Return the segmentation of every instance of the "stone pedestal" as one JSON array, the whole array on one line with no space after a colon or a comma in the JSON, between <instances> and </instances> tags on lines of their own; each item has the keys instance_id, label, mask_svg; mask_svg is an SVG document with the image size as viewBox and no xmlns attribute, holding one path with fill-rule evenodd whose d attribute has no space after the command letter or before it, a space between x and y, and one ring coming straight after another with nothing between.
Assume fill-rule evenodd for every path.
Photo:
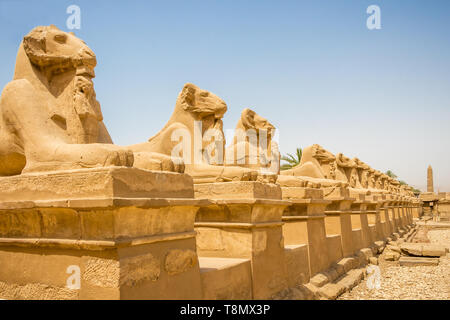
<instances>
[{"instance_id":1,"label":"stone pedestal","mask_svg":"<svg viewBox=\"0 0 450 320\"><path fill-rule=\"evenodd\" d=\"M291 205L284 210L283 217L283 233L286 245L291 246L308 244L308 251L309 277L328 268L331 262L329 257L324 217L324 209L330 202L323 199L323 191L319 189L300 187L282 187L283 198L290 201Z\"/></svg>"},{"instance_id":2,"label":"stone pedestal","mask_svg":"<svg viewBox=\"0 0 450 320\"><path fill-rule=\"evenodd\" d=\"M365 200L361 206L360 219L360 223L362 235L362 244L364 248L370 247L375 240L376 234L375 229L375 225L369 225L369 217L376 208L377 200L377 196L365 196Z\"/></svg>"},{"instance_id":3,"label":"stone pedestal","mask_svg":"<svg viewBox=\"0 0 450 320\"><path fill-rule=\"evenodd\" d=\"M202 208L198 211L195 226L197 233L197 249L200 257L236 258L251 259L252 289L254 299L267 299L288 287L285 265L284 246L281 217L284 209L288 206L289 202L281 200L281 190L278 185L255 182L227 182L223 183L212 183L195 185L195 192L197 197L210 199L210 205Z\"/></svg>"},{"instance_id":4,"label":"stone pedestal","mask_svg":"<svg viewBox=\"0 0 450 320\"><path fill-rule=\"evenodd\" d=\"M399 197L397 196L395 196L395 200L396 201L392 202L391 208L392 210L393 230L394 232L398 232L398 230L402 227L401 214L401 201Z\"/></svg>"},{"instance_id":5,"label":"stone pedestal","mask_svg":"<svg viewBox=\"0 0 450 320\"><path fill-rule=\"evenodd\" d=\"M381 197L382 196L377 195L374 195L370 196L369 200L366 204L366 211L367 221L370 233L370 242L372 243L380 239L380 227L379 208L379 204Z\"/></svg>"},{"instance_id":6,"label":"stone pedestal","mask_svg":"<svg viewBox=\"0 0 450 320\"><path fill-rule=\"evenodd\" d=\"M400 219L399 226L400 228L404 228L407 224L408 226L407 215L407 202L405 198L403 197L401 197L399 204L399 221Z\"/></svg>"},{"instance_id":7,"label":"stone pedestal","mask_svg":"<svg viewBox=\"0 0 450 320\"><path fill-rule=\"evenodd\" d=\"M365 194L358 194L352 193L351 196L355 197L356 200L351 204L351 217L352 231L352 235L353 253L360 249L364 247L363 223L365 224L366 230L367 233L368 226L367 221L367 217L364 222L361 219L363 212L365 216L366 205Z\"/></svg>"},{"instance_id":8,"label":"stone pedestal","mask_svg":"<svg viewBox=\"0 0 450 320\"><path fill-rule=\"evenodd\" d=\"M355 199L349 196L349 190L346 188L336 188L333 192L325 193L325 199L332 202L325 208L326 222L326 229L327 235L333 235L337 234L341 236L341 241L343 256L349 256L353 254L353 247L351 213L351 206Z\"/></svg>"},{"instance_id":9,"label":"stone pedestal","mask_svg":"<svg viewBox=\"0 0 450 320\"><path fill-rule=\"evenodd\" d=\"M439 209L440 217L442 221L450 221L450 199L442 199L440 200L439 201Z\"/></svg>"},{"instance_id":10,"label":"stone pedestal","mask_svg":"<svg viewBox=\"0 0 450 320\"><path fill-rule=\"evenodd\" d=\"M195 215L202 201L191 199L193 195L192 179L188 175L146 171L132 168L111 167L105 168L42 173L0 178L0 298L11 299L201 299L202 292L196 247L194 224Z\"/></svg>"},{"instance_id":11,"label":"stone pedestal","mask_svg":"<svg viewBox=\"0 0 450 320\"><path fill-rule=\"evenodd\" d=\"M396 225L394 208L396 201L395 197L392 197L394 196L388 194L387 196L386 194L385 212L386 226L386 237L390 236L392 233L396 232Z\"/></svg>"},{"instance_id":12,"label":"stone pedestal","mask_svg":"<svg viewBox=\"0 0 450 320\"><path fill-rule=\"evenodd\" d=\"M376 240L384 240L388 235L387 225L386 218L386 196L384 195L377 195L377 199L376 210L374 219L369 219L369 223L370 225L371 221L375 221L376 236Z\"/></svg>"}]
</instances>

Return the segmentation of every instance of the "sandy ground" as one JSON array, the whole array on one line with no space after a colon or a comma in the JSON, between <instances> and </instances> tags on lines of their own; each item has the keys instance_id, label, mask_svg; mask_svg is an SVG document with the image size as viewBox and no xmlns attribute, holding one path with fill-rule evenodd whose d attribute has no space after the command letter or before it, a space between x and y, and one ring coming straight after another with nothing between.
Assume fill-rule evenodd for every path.
<instances>
[{"instance_id":1,"label":"sandy ground","mask_svg":"<svg viewBox=\"0 0 450 320\"><path fill-rule=\"evenodd\" d=\"M450 299L450 258L448 253L447 256L440 258L440 262L438 266L421 266L411 267L399 266L397 262L384 261L382 254L379 259L379 264L381 276L379 278L381 287L369 289L367 278L349 292L345 293L338 298L338 300L381 300L388 299L403 300L407 299L418 300L446 300ZM428 237L431 243L450 246L450 230L432 230L428 232Z\"/></svg>"}]
</instances>

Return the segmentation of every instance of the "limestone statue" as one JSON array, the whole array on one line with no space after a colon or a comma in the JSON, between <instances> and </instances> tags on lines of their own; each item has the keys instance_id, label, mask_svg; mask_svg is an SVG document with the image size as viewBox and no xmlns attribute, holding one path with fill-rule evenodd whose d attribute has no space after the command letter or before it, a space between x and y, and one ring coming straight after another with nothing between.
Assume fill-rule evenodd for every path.
<instances>
[{"instance_id":1,"label":"limestone statue","mask_svg":"<svg viewBox=\"0 0 450 320\"><path fill-rule=\"evenodd\" d=\"M223 166L223 159L225 140L223 136L223 127L222 118L227 110L227 105L221 98L210 92L201 89L195 85L189 83L184 86L177 99L173 113L171 117L162 130L152 137L147 142L129 146L135 153L152 152L172 157L174 156L174 150L179 150L175 155L184 159L185 165L185 172L191 175L196 183L235 181L255 181L258 177L257 171L251 169L234 166ZM206 142L204 138L212 132L211 143ZM200 148L196 150L196 139L200 135ZM210 154L206 152L211 145L215 145ZM137 167L145 166L145 161L136 164ZM202 156L206 153L212 157L206 159Z\"/></svg>"},{"instance_id":2,"label":"limestone statue","mask_svg":"<svg viewBox=\"0 0 450 320\"><path fill-rule=\"evenodd\" d=\"M282 171L281 173L282 175L303 176L322 179L334 179L334 168L330 164L334 162L335 156L331 153L327 151L318 144L313 145L303 149L301 161L298 165L291 169Z\"/></svg>"},{"instance_id":3,"label":"limestone statue","mask_svg":"<svg viewBox=\"0 0 450 320\"><path fill-rule=\"evenodd\" d=\"M292 176L299 177L304 180L320 184L325 187L338 186L348 186L348 182L344 179L337 179L337 167L336 158L333 154L326 150L318 144L314 144L314 145L304 148L300 164L291 169L287 170L281 171L277 181L281 183L286 180L286 184L288 179L284 176Z\"/></svg>"},{"instance_id":4,"label":"limestone statue","mask_svg":"<svg viewBox=\"0 0 450 320\"><path fill-rule=\"evenodd\" d=\"M368 174L368 189L371 190L375 190L376 186L376 180L375 173L375 169L369 167Z\"/></svg>"},{"instance_id":5,"label":"limestone statue","mask_svg":"<svg viewBox=\"0 0 450 320\"><path fill-rule=\"evenodd\" d=\"M0 137L0 175L16 175L27 172L82 168L102 166L133 166L133 151L112 144L111 138L104 124L99 102L97 102L92 80L95 76L96 56L86 44L72 33L66 33L53 26L35 27L23 40L18 51L13 81L7 84L2 93L0 103L1 126Z\"/></svg>"},{"instance_id":6,"label":"limestone statue","mask_svg":"<svg viewBox=\"0 0 450 320\"><path fill-rule=\"evenodd\" d=\"M358 176L358 181L357 183L359 188L365 189L369 189L369 172L370 168L368 165L357 158L352 159L355 163Z\"/></svg>"},{"instance_id":7,"label":"limestone statue","mask_svg":"<svg viewBox=\"0 0 450 320\"><path fill-rule=\"evenodd\" d=\"M381 173L379 180L379 189L383 191L383 193L389 193L389 176L383 173Z\"/></svg>"},{"instance_id":8,"label":"limestone statue","mask_svg":"<svg viewBox=\"0 0 450 320\"><path fill-rule=\"evenodd\" d=\"M266 119L262 117L252 110L247 108L242 111L241 116L236 126L235 133L232 144L226 148L226 165L240 166L259 170L261 174L269 174L278 175L280 171L280 154L277 143L271 140L275 131L275 127Z\"/></svg>"},{"instance_id":9,"label":"limestone statue","mask_svg":"<svg viewBox=\"0 0 450 320\"><path fill-rule=\"evenodd\" d=\"M374 188L378 190L382 190L383 188L383 183L381 177L382 173L380 171L376 170L375 169L374 176L375 182L375 186Z\"/></svg>"},{"instance_id":10,"label":"limestone statue","mask_svg":"<svg viewBox=\"0 0 450 320\"><path fill-rule=\"evenodd\" d=\"M354 161L340 153L339 152L336 156L336 162L337 166L336 175L336 179L342 181L348 182L350 187L352 188L356 188L356 165Z\"/></svg>"}]
</instances>

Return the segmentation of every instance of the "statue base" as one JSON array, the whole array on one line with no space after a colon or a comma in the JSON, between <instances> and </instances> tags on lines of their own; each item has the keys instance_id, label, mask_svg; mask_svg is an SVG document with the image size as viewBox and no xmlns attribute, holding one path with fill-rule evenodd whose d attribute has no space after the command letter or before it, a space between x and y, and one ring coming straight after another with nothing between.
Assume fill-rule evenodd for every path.
<instances>
[{"instance_id":1,"label":"statue base","mask_svg":"<svg viewBox=\"0 0 450 320\"><path fill-rule=\"evenodd\" d=\"M188 175L149 171L132 168L102 168L33 174L26 174L22 176L0 178L0 298L7 299L200 299L202 295L200 274L195 240L194 223L196 213L202 201L189 198L193 193L192 179Z\"/></svg>"}]
</instances>

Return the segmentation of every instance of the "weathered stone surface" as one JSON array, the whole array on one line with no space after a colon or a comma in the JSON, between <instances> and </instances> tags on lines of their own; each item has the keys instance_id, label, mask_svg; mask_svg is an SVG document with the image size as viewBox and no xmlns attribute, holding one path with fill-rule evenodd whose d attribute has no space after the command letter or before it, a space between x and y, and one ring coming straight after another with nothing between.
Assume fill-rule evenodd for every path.
<instances>
[{"instance_id":1,"label":"weathered stone surface","mask_svg":"<svg viewBox=\"0 0 450 320\"><path fill-rule=\"evenodd\" d=\"M363 279L364 279L364 270L362 269L354 269L350 271L349 270L348 274L338 281L340 285L344 286L346 291L350 290L354 287Z\"/></svg>"},{"instance_id":2,"label":"weathered stone surface","mask_svg":"<svg viewBox=\"0 0 450 320\"><path fill-rule=\"evenodd\" d=\"M355 258L351 257L347 257L349 258L344 258L339 261L338 264L343 266L345 271L345 272L349 272L353 267L355 260Z\"/></svg>"},{"instance_id":3,"label":"weathered stone surface","mask_svg":"<svg viewBox=\"0 0 450 320\"><path fill-rule=\"evenodd\" d=\"M331 282L337 279L339 276L338 272L333 268L331 268L327 270L324 273L328 278L330 282Z\"/></svg>"},{"instance_id":4,"label":"weathered stone surface","mask_svg":"<svg viewBox=\"0 0 450 320\"><path fill-rule=\"evenodd\" d=\"M418 256L422 256L422 251L423 245L419 243L402 243L400 247L402 253L404 253L410 255Z\"/></svg>"},{"instance_id":5,"label":"weathered stone surface","mask_svg":"<svg viewBox=\"0 0 450 320\"><path fill-rule=\"evenodd\" d=\"M373 253L371 249L369 248L364 248L360 250L364 255L367 262L370 258L373 257Z\"/></svg>"},{"instance_id":6,"label":"weathered stone surface","mask_svg":"<svg viewBox=\"0 0 450 320\"><path fill-rule=\"evenodd\" d=\"M344 292L345 292L345 288L342 284L338 283L328 283L318 290L320 296L326 298L326 299L335 300L338 296Z\"/></svg>"},{"instance_id":7,"label":"weathered stone surface","mask_svg":"<svg viewBox=\"0 0 450 320\"><path fill-rule=\"evenodd\" d=\"M385 245L385 241L375 241L374 244L379 247L384 247Z\"/></svg>"},{"instance_id":8,"label":"weathered stone surface","mask_svg":"<svg viewBox=\"0 0 450 320\"><path fill-rule=\"evenodd\" d=\"M185 174L178 174L166 172L153 172L136 168L111 167L107 168L99 168L24 174L16 176L0 178L0 185L1 201L30 201L83 199L127 198L193 198L194 194L192 178Z\"/></svg>"},{"instance_id":9,"label":"weathered stone surface","mask_svg":"<svg viewBox=\"0 0 450 320\"><path fill-rule=\"evenodd\" d=\"M344 266L345 265L339 264L335 262L335 263L332 264L332 269L333 267L336 271L338 275L339 276L343 275L346 272Z\"/></svg>"},{"instance_id":10,"label":"weathered stone surface","mask_svg":"<svg viewBox=\"0 0 450 320\"><path fill-rule=\"evenodd\" d=\"M413 257L401 257L398 263L402 266L436 266L440 263L438 258L433 258Z\"/></svg>"},{"instance_id":11,"label":"weathered stone surface","mask_svg":"<svg viewBox=\"0 0 450 320\"><path fill-rule=\"evenodd\" d=\"M243 299L245 300L252 299L252 287L251 264L249 259L216 258L210 257L200 257L199 261L202 283L203 299L213 300L218 299L222 300L237 299Z\"/></svg>"},{"instance_id":12,"label":"weathered stone surface","mask_svg":"<svg viewBox=\"0 0 450 320\"><path fill-rule=\"evenodd\" d=\"M387 249L395 252L401 253L401 251L400 247L399 247L395 245L387 245Z\"/></svg>"},{"instance_id":13,"label":"weathered stone surface","mask_svg":"<svg viewBox=\"0 0 450 320\"><path fill-rule=\"evenodd\" d=\"M309 292L310 292L313 297L316 298L319 296L319 292L318 294L319 288L312 284L312 283L308 283L304 285L305 289Z\"/></svg>"},{"instance_id":14,"label":"weathered stone surface","mask_svg":"<svg viewBox=\"0 0 450 320\"><path fill-rule=\"evenodd\" d=\"M367 264L367 262L368 262L365 254L360 250L359 249L356 253L355 260L353 265L353 269L356 269L363 266Z\"/></svg>"},{"instance_id":15,"label":"weathered stone surface","mask_svg":"<svg viewBox=\"0 0 450 320\"><path fill-rule=\"evenodd\" d=\"M326 274L322 273L318 273L310 279L310 283L317 287L321 287L330 281Z\"/></svg>"},{"instance_id":16,"label":"weathered stone surface","mask_svg":"<svg viewBox=\"0 0 450 320\"><path fill-rule=\"evenodd\" d=\"M120 283L126 286L132 286L136 285L145 281L157 281L161 275L160 261L156 258L150 253L148 253L140 256L127 258L122 260L121 262Z\"/></svg>"},{"instance_id":17,"label":"weathered stone surface","mask_svg":"<svg viewBox=\"0 0 450 320\"><path fill-rule=\"evenodd\" d=\"M5 299L12 300L75 300L79 298L79 290L74 290L66 288L47 285L36 283L31 283L24 285L10 284L0 281L0 287L1 297Z\"/></svg>"},{"instance_id":18,"label":"weathered stone surface","mask_svg":"<svg viewBox=\"0 0 450 320\"><path fill-rule=\"evenodd\" d=\"M400 257L400 253L392 251L390 251L386 250L384 253L384 259L388 261L397 261Z\"/></svg>"},{"instance_id":19,"label":"weathered stone surface","mask_svg":"<svg viewBox=\"0 0 450 320\"><path fill-rule=\"evenodd\" d=\"M82 275L83 279L91 285L106 288L118 288L120 285L120 265L119 261L111 259L107 259L94 257L85 258L85 269Z\"/></svg>"},{"instance_id":20,"label":"weathered stone surface","mask_svg":"<svg viewBox=\"0 0 450 320\"><path fill-rule=\"evenodd\" d=\"M374 265L378 265L378 258L376 257L370 257L369 259L369 263Z\"/></svg>"},{"instance_id":21,"label":"weathered stone surface","mask_svg":"<svg viewBox=\"0 0 450 320\"><path fill-rule=\"evenodd\" d=\"M169 252L166 256L165 261L165 269L169 275L173 275L181 273L191 268L197 264L197 256L195 252L191 250L184 250L174 249Z\"/></svg>"},{"instance_id":22,"label":"weathered stone surface","mask_svg":"<svg viewBox=\"0 0 450 320\"><path fill-rule=\"evenodd\" d=\"M445 256L447 252L445 247L440 245L428 244L424 244L422 248L422 254L423 256L432 257L436 257Z\"/></svg>"},{"instance_id":23,"label":"weathered stone surface","mask_svg":"<svg viewBox=\"0 0 450 320\"><path fill-rule=\"evenodd\" d=\"M282 194L280 186L276 184L264 183L252 181L241 181L239 182L217 183L210 183L196 184L194 187L196 198L217 199L282 199Z\"/></svg>"}]
</instances>

